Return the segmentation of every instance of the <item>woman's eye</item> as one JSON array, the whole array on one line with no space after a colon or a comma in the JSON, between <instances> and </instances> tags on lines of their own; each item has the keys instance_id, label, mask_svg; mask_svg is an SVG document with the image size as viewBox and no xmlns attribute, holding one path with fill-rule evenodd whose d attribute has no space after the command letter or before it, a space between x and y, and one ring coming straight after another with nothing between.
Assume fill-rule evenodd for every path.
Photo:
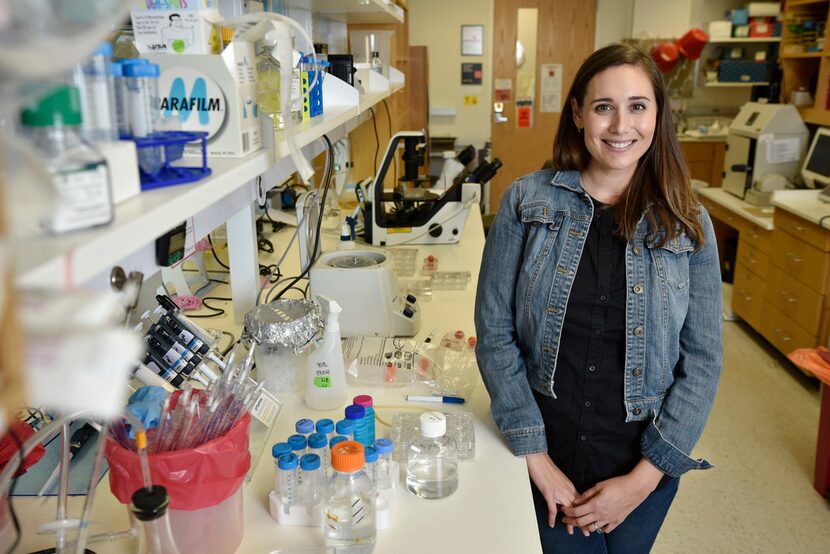
<instances>
[{"instance_id":1,"label":"woman's eye","mask_svg":"<svg viewBox=\"0 0 830 554\"><path fill-rule=\"evenodd\" d=\"M595 111L598 112L607 112L612 110L614 108L609 104L600 104L595 107Z\"/></svg>"},{"instance_id":2,"label":"woman's eye","mask_svg":"<svg viewBox=\"0 0 830 554\"><path fill-rule=\"evenodd\" d=\"M644 111L646 108L645 104L641 103L636 103L631 106L631 110L634 111Z\"/></svg>"}]
</instances>

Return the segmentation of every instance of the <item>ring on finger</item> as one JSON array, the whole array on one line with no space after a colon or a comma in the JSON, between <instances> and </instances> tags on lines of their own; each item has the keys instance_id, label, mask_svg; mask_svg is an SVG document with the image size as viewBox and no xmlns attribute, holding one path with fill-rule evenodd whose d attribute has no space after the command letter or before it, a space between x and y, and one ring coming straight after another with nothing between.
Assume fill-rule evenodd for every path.
<instances>
[{"instance_id":1,"label":"ring on finger","mask_svg":"<svg viewBox=\"0 0 830 554\"><path fill-rule=\"evenodd\" d=\"M593 531L599 534L602 534L603 532L602 530L596 521L592 524L593 526Z\"/></svg>"}]
</instances>

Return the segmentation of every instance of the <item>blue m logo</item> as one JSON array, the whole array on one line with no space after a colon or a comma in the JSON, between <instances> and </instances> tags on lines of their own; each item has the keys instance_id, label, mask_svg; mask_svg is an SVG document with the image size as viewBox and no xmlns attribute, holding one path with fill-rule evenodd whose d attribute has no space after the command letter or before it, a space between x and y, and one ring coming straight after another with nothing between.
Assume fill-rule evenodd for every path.
<instances>
[{"instance_id":1,"label":"blue m logo","mask_svg":"<svg viewBox=\"0 0 830 554\"><path fill-rule=\"evenodd\" d=\"M207 85L205 79L201 77L195 79L189 96L188 97L184 79L178 77L173 80L168 96L162 98L160 107L165 118L169 118L173 111L178 111L179 119L183 123L188 120L192 111L198 111L199 125L208 125L210 118L209 111L221 111L221 102L219 98L207 98Z\"/></svg>"}]
</instances>

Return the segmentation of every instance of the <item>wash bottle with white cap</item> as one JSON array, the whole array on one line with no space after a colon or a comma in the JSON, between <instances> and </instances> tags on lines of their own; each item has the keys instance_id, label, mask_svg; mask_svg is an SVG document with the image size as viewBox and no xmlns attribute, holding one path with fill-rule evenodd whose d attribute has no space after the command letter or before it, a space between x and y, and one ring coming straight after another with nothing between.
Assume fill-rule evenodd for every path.
<instances>
[{"instance_id":1,"label":"wash bottle with white cap","mask_svg":"<svg viewBox=\"0 0 830 554\"><path fill-rule=\"evenodd\" d=\"M330 410L343 407L346 401L346 388L344 363L339 323L338 318L342 310L339 304L331 298L319 294L316 299L326 313L326 320L324 336L316 351L309 355L305 399L306 403L310 408L320 410Z\"/></svg>"}]
</instances>

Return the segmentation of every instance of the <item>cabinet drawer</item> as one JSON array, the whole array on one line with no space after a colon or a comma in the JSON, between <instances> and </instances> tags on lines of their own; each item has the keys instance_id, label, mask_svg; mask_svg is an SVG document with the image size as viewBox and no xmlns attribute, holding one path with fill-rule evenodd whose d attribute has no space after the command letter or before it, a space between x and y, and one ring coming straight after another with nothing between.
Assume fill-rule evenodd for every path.
<instances>
[{"instance_id":1,"label":"cabinet drawer","mask_svg":"<svg viewBox=\"0 0 830 554\"><path fill-rule=\"evenodd\" d=\"M763 228L753 223L749 223L743 230L740 236L740 241L745 241L762 252L768 255L770 253L772 245L772 231Z\"/></svg>"},{"instance_id":2,"label":"cabinet drawer","mask_svg":"<svg viewBox=\"0 0 830 554\"><path fill-rule=\"evenodd\" d=\"M776 230L773 234L773 248L770 259L771 263L781 269L786 273L815 291L822 294L827 290L828 270L830 263L830 255L818 249L786 232Z\"/></svg>"},{"instance_id":3,"label":"cabinet drawer","mask_svg":"<svg viewBox=\"0 0 830 554\"><path fill-rule=\"evenodd\" d=\"M796 323L775 307L768 304L764 309L764 316L761 325L760 333L769 341L783 354L788 354L797 348L816 347L816 336L811 334L804 330Z\"/></svg>"},{"instance_id":4,"label":"cabinet drawer","mask_svg":"<svg viewBox=\"0 0 830 554\"><path fill-rule=\"evenodd\" d=\"M766 276L769 262L769 256L758 248L754 246L744 238L747 233L741 233L739 237L739 241L737 253L737 263L742 264L757 274L762 276Z\"/></svg>"},{"instance_id":5,"label":"cabinet drawer","mask_svg":"<svg viewBox=\"0 0 830 554\"><path fill-rule=\"evenodd\" d=\"M759 331L762 318L766 285L765 281L739 261L735 269L732 297L732 309L753 328Z\"/></svg>"},{"instance_id":6,"label":"cabinet drawer","mask_svg":"<svg viewBox=\"0 0 830 554\"><path fill-rule=\"evenodd\" d=\"M681 149L688 162L707 162L711 164L714 157L714 143L710 142L698 142L684 141L680 143Z\"/></svg>"},{"instance_id":7,"label":"cabinet drawer","mask_svg":"<svg viewBox=\"0 0 830 554\"><path fill-rule=\"evenodd\" d=\"M717 219L740 232L742 232L749 227L749 222L743 218L739 216L727 209L707 199L702 199L701 202L707 210L712 218Z\"/></svg>"},{"instance_id":8,"label":"cabinet drawer","mask_svg":"<svg viewBox=\"0 0 830 554\"><path fill-rule=\"evenodd\" d=\"M797 237L824 252L830 251L830 231L780 208L776 208L774 215L774 225L776 230L783 230Z\"/></svg>"},{"instance_id":9,"label":"cabinet drawer","mask_svg":"<svg viewBox=\"0 0 830 554\"><path fill-rule=\"evenodd\" d=\"M791 277L775 266L770 266L767 276L767 283L765 297L767 302L785 313L807 331L818 335L820 326L823 307L825 297Z\"/></svg>"}]
</instances>

